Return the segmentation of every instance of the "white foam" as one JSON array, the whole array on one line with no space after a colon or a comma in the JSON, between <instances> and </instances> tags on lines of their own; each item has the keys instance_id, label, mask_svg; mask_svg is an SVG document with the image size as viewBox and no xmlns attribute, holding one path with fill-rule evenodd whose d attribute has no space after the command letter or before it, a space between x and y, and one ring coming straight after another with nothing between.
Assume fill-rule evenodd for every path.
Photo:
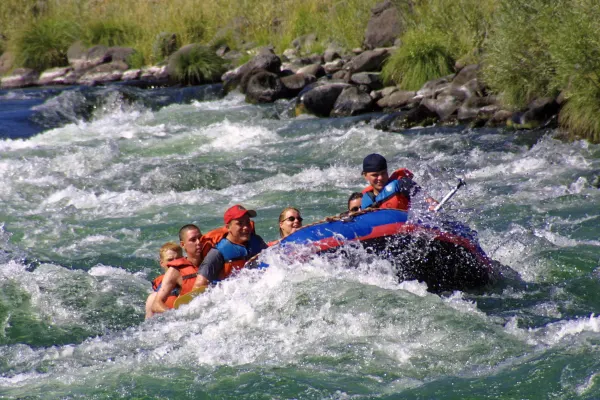
<instances>
[{"instance_id":1,"label":"white foam","mask_svg":"<svg viewBox=\"0 0 600 400\"><path fill-rule=\"evenodd\" d=\"M600 316L595 316L595 314L591 314L588 318L584 317L573 320L561 321L549 324L544 327L532 330L532 331L540 342L551 346L562 342L569 337L574 337L582 333L587 332L600 333Z\"/></svg>"}]
</instances>

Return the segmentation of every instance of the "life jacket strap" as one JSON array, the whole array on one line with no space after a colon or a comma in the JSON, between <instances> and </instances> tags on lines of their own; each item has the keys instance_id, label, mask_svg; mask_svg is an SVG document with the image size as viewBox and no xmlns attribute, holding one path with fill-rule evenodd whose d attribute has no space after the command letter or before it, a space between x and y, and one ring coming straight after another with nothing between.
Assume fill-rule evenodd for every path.
<instances>
[{"instance_id":1,"label":"life jacket strap","mask_svg":"<svg viewBox=\"0 0 600 400\"><path fill-rule=\"evenodd\" d=\"M197 273L191 273L193 274L189 274L181 277L183 278L181 279L185 280L189 279L196 278L198 274Z\"/></svg>"}]
</instances>

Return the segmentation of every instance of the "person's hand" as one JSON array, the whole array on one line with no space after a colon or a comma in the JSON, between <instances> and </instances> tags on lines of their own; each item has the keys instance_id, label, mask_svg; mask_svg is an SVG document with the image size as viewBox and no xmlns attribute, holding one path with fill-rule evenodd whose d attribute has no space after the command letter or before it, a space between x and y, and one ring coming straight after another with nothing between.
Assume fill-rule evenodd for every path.
<instances>
[{"instance_id":1,"label":"person's hand","mask_svg":"<svg viewBox=\"0 0 600 400\"><path fill-rule=\"evenodd\" d=\"M431 197L427 197L425 200L429 205L429 211L435 211L435 207L440 203L438 201Z\"/></svg>"}]
</instances>

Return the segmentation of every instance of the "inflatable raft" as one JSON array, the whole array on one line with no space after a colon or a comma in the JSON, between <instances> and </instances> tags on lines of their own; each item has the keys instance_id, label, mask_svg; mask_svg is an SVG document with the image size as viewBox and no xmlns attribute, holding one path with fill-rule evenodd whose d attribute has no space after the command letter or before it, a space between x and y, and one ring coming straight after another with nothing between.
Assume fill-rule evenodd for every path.
<instances>
[{"instance_id":1,"label":"inflatable raft","mask_svg":"<svg viewBox=\"0 0 600 400\"><path fill-rule=\"evenodd\" d=\"M400 210L388 209L374 209L325 220L302 228L278 242L274 246L302 245L312 247L316 253L328 253L343 250L343 245L359 242L370 254L390 260L396 269L399 281L416 280L427 283L429 291L437 293L444 291L478 289L490 284L494 279L494 262L486 255L477 242L476 233L466 226L455 221L418 222L409 222L408 213Z\"/></svg>"}]
</instances>

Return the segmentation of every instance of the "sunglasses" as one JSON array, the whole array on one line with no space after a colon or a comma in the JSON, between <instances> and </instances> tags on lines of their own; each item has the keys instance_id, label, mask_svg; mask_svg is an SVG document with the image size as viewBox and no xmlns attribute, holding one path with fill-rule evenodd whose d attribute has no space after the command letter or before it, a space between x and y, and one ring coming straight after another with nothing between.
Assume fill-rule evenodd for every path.
<instances>
[{"instance_id":1,"label":"sunglasses","mask_svg":"<svg viewBox=\"0 0 600 400\"><path fill-rule=\"evenodd\" d=\"M294 222L297 220L301 223L304 220L302 219L304 218L300 217L291 216L285 219L284 220L284 221L288 221L293 223Z\"/></svg>"},{"instance_id":2,"label":"sunglasses","mask_svg":"<svg viewBox=\"0 0 600 400\"><path fill-rule=\"evenodd\" d=\"M358 206L357 206L350 208L349 212L350 211L353 212L356 212L360 210L360 207Z\"/></svg>"}]
</instances>

